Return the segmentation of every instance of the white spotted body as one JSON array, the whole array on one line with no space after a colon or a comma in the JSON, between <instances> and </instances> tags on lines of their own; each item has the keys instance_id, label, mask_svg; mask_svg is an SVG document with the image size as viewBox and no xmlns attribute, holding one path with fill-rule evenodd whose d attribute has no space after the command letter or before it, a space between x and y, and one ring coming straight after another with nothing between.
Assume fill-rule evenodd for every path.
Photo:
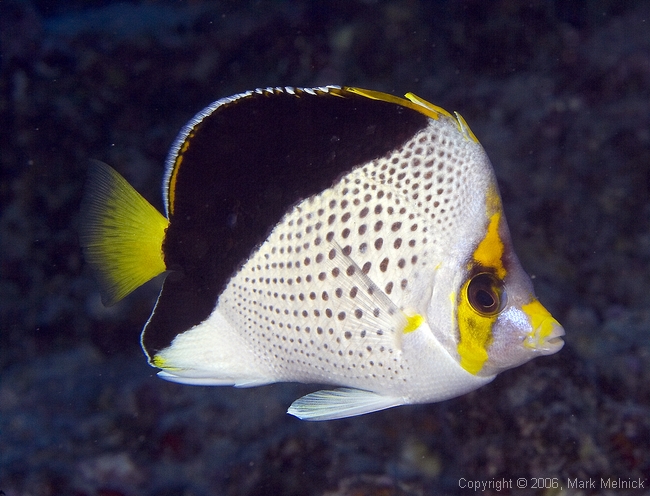
<instances>
[{"instance_id":1,"label":"white spotted body","mask_svg":"<svg viewBox=\"0 0 650 496\"><path fill-rule=\"evenodd\" d=\"M355 415L403 404L437 401L463 394L492 380L498 371L521 364L536 355L557 352L562 329L534 298L531 285L512 252L490 162L464 121L411 97L430 116L428 124L387 154L355 166L326 189L293 205L229 280L208 317L176 336L171 344L150 357L165 378L185 383L248 386L290 381L339 385L345 389L316 392L295 402L289 412L303 418L321 420ZM489 288L472 289L471 278L503 281L494 293L496 299L508 296L498 309L473 314L472 304L494 304ZM366 92L368 99L382 94Z\"/></svg>"}]
</instances>

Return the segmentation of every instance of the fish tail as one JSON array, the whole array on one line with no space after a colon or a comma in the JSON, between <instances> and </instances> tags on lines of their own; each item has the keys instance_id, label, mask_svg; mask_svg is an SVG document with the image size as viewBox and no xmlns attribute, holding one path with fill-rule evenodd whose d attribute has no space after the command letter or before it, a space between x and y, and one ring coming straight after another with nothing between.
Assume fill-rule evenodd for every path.
<instances>
[{"instance_id":1,"label":"fish tail","mask_svg":"<svg viewBox=\"0 0 650 496\"><path fill-rule=\"evenodd\" d=\"M86 260L95 273L100 287L102 302L108 306L117 302L143 284L166 270L162 245L169 221L135 190L123 177L107 164L93 160L89 170L87 185L81 207L80 230L80 243Z\"/></svg>"}]
</instances>

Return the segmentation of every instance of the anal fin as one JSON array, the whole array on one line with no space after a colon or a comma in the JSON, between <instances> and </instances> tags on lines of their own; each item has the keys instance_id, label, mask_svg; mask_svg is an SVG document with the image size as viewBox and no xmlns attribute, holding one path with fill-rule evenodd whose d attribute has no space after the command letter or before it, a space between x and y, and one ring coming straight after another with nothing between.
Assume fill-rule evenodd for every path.
<instances>
[{"instance_id":1,"label":"anal fin","mask_svg":"<svg viewBox=\"0 0 650 496\"><path fill-rule=\"evenodd\" d=\"M317 421L340 419L369 413L405 404L405 400L401 398L383 396L373 392L351 388L341 388L333 390L321 390L302 397L293 402L286 412L302 420Z\"/></svg>"},{"instance_id":2,"label":"anal fin","mask_svg":"<svg viewBox=\"0 0 650 496\"><path fill-rule=\"evenodd\" d=\"M181 375L170 371L160 370L157 375L161 378L173 382L190 385L209 386L232 386L240 388L248 388L261 386L270 384L276 381L269 379L235 378L216 378L207 374Z\"/></svg>"}]
</instances>

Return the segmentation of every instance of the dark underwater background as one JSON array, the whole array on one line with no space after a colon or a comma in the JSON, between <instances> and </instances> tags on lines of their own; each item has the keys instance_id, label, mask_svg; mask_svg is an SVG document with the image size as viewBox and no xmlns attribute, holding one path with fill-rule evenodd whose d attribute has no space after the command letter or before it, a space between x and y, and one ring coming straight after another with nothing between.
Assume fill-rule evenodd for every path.
<instances>
[{"instance_id":1,"label":"dark underwater background","mask_svg":"<svg viewBox=\"0 0 650 496\"><path fill-rule=\"evenodd\" d=\"M650 1L391 0L305 1L144 1L140 2L1 0L0 11L0 490L8 496L398 495L469 494L468 481L494 482L484 494L602 494L601 481L644 481L645 490L609 490L608 494L650 494L650 73ZM156 282L147 285L113 308L102 307L96 286L82 260L76 233L82 189L89 158L110 163L156 206L162 208L160 186L166 153L181 127L200 109L219 98L261 86L325 84L356 85L400 95L410 91L446 109L460 111L487 151L495 167L517 253L534 280L539 298L567 329L565 349L501 374L491 385L444 403L404 407L341 421L308 424L284 414L290 402L316 387L291 384L244 390L183 386L159 380L141 352L138 337L157 296ZM594 480L596 489L578 490L575 482ZM511 480L512 489L495 484Z\"/></svg>"}]
</instances>

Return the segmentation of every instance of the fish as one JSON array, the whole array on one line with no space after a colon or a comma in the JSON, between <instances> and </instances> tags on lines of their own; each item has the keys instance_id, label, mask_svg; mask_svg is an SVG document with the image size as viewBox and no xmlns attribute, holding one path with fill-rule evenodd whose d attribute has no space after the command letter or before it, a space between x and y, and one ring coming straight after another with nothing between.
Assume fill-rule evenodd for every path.
<instances>
[{"instance_id":1,"label":"fish","mask_svg":"<svg viewBox=\"0 0 650 496\"><path fill-rule=\"evenodd\" d=\"M275 87L253 90L218 100L199 112L179 133L169 152L163 180L164 214L159 212L111 167L98 161L91 165L80 213L80 242L86 261L96 275L104 304L112 305L154 277L165 274L157 301L141 335L141 347L161 378L184 384L251 387L286 381L329 386L294 400L287 412L303 420L333 420L405 405L437 402L460 396L491 382L500 372L562 349L564 329L537 299L531 281L514 252L494 171L482 146L464 119L409 93L403 97L355 87L327 86L315 88Z\"/></svg>"}]
</instances>

